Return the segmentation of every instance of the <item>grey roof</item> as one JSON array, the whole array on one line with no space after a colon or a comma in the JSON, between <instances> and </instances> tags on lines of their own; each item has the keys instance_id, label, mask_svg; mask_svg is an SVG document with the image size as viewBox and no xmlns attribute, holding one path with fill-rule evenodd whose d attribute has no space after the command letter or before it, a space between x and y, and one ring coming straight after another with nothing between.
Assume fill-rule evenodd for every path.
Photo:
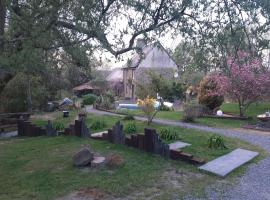
<instances>
[{"instance_id":1,"label":"grey roof","mask_svg":"<svg viewBox=\"0 0 270 200\"><path fill-rule=\"evenodd\" d=\"M145 46L142 50L143 54L143 56L140 61L140 56L137 52L133 57L124 67L125 68L130 68L128 67L135 68L133 67L144 68L170 68L177 69L178 67L174 61L166 50L159 42L158 42L153 43L153 44Z\"/></svg>"},{"instance_id":2,"label":"grey roof","mask_svg":"<svg viewBox=\"0 0 270 200\"><path fill-rule=\"evenodd\" d=\"M106 78L106 79L108 82L112 82L123 81L123 72L121 68L117 68L113 70Z\"/></svg>"}]
</instances>

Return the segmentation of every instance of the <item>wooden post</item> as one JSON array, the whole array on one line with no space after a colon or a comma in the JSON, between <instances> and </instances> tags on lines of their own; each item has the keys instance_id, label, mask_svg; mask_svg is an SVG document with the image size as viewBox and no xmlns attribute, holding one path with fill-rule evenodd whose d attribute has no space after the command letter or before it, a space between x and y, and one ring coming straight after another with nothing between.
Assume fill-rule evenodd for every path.
<instances>
[{"instance_id":1,"label":"wooden post","mask_svg":"<svg viewBox=\"0 0 270 200\"><path fill-rule=\"evenodd\" d=\"M145 150L148 152L154 152L154 137L155 131L156 130L152 129L145 128L145 143L144 141L145 145Z\"/></svg>"}]
</instances>

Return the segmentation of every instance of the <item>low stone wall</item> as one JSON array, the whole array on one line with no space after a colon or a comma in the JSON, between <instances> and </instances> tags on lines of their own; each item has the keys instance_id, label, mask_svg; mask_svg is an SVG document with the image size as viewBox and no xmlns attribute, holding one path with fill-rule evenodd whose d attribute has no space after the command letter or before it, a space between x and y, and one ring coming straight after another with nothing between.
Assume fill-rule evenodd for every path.
<instances>
[{"instance_id":1,"label":"low stone wall","mask_svg":"<svg viewBox=\"0 0 270 200\"><path fill-rule=\"evenodd\" d=\"M74 124L70 124L68 128L65 128L64 133L64 135L69 136L87 137L90 137L91 134L90 131L85 124L85 123L84 119L80 119L82 120L75 120L75 123Z\"/></svg>"},{"instance_id":2,"label":"low stone wall","mask_svg":"<svg viewBox=\"0 0 270 200\"><path fill-rule=\"evenodd\" d=\"M92 139L105 140L106 140L112 143L119 144L127 145L127 146L135 148L148 152L161 155L161 156L175 160L180 160L188 162L197 165L204 164L205 162L203 159L197 158L190 154L182 152L181 150L175 150L170 149L169 145L163 142L160 138L155 129L151 129L145 128L144 133L144 135L140 134L133 134L129 137L126 137L123 132L123 126L119 123L121 122L117 122L115 126L111 129L108 130L108 133L103 133L102 135L96 136L91 136Z\"/></svg>"},{"instance_id":3,"label":"low stone wall","mask_svg":"<svg viewBox=\"0 0 270 200\"><path fill-rule=\"evenodd\" d=\"M32 124L28 121L19 120L18 123L18 136L24 136L33 137L46 135L47 133L45 128L39 127L35 125Z\"/></svg>"}]
</instances>

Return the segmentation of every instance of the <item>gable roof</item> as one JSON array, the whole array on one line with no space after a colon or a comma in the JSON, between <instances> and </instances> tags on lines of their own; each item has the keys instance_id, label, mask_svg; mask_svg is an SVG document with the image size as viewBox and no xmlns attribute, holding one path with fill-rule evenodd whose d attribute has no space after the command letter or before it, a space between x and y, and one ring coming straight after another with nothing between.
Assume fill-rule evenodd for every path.
<instances>
[{"instance_id":1,"label":"gable roof","mask_svg":"<svg viewBox=\"0 0 270 200\"><path fill-rule=\"evenodd\" d=\"M160 43L161 42L155 42L155 43L145 46L142 50L143 53L142 58L137 52L130 61L128 61L124 68L170 68L177 69L178 67L177 65L167 51Z\"/></svg>"},{"instance_id":2,"label":"gable roof","mask_svg":"<svg viewBox=\"0 0 270 200\"><path fill-rule=\"evenodd\" d=\"M106 78L106 79L108 82L112 82L123 81L123 72L121 68L117 68L113 70Z\"/></svg>"}]
</instances>

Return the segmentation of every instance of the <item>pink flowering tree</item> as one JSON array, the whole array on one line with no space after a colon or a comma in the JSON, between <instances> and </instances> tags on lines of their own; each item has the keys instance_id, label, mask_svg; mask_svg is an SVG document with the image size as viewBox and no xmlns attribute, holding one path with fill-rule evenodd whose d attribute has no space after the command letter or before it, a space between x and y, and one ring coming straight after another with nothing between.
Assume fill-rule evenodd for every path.
<instances>
[{"instance_id":1,"label":"pink flowering tree","mask_svg":"<svg viewBox=\"0 0 270 200\"><path fill-rule=\"evenodd\" d=\"M227 95L234 100L238 102L239 106L239 110L240 116L244 116L245 112L249 106L251 104L263 98L267 95L269 95L270 87L270 76L269 69L264 68L260 59L252 57L246 52L238 52L238 55L235 57L227 57L227 63L230 71L226 74L216 73L212 75L212 78L219 84L215 91L212 91L212 95Z\"/></svg>"}]
</instances>

